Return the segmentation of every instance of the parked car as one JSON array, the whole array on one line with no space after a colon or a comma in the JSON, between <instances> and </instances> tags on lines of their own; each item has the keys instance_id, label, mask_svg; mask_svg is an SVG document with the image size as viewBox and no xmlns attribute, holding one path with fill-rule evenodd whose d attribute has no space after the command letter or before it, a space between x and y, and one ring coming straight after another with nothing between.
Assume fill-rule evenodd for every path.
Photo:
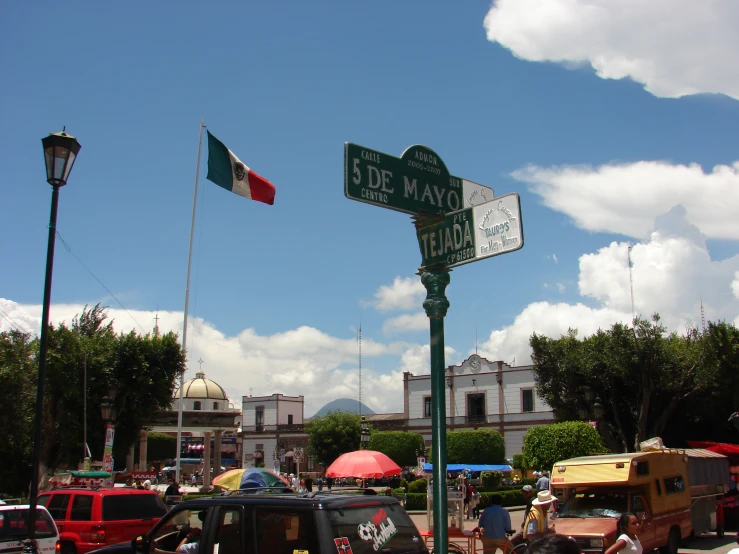
<instances>
[{"instance_id":1,"label":"parked car","mask_svg":"<svg viewBox=\"0 0 739 554\"><path fill-rule=\"evenodd\" d=\"M1 504L0 509L0 552L7 554L21 553L23 549L23 542L28 538L30 509L30 505L11 505ZM38 554L51 554L55 551L55 547L59 536L57 527L49 513L43 506L37 506L35 529L35 536Z\"/></svg>"},{"instance_id":2,"label":"parked car","mask_svg":"<svg viewBox=\"0 0 739 554\"><path fill-rule=\"evenodd\" d=\"M151 490L123 488L60 488L39 495L38 503L46 508L56 523L59 531L59 554L83 554L107 545L128 541L137 536L147 533L152 527L168 510L157 493Z\"/></svg>"},{"instance_id":3,"label":"parked car","mask_svg":"<svg viewBox=\"0 0 739 554\"><path fill-rule=\"evenodd\" d=\"M191 551L200 553L217 552L224 554L292 554L299 552L316 554L429 554L418 530L406 512L396 499L390 496L311 493L307 494L282 493L277 494L251 494L233 494L190 500L177 505L148 533L134 539L129 543L103 548L94 554L147 554L176 552L184 543L198 541Z\"/></svg>"}]
</instances>

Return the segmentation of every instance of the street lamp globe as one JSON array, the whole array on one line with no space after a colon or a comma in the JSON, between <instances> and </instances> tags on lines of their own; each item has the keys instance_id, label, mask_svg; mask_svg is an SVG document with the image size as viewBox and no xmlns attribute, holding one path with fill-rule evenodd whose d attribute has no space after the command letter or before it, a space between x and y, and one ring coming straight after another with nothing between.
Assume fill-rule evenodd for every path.
<instances>
[{"instance_id":1,"label":"street lamp globe","mask_svg":"<svg viewBox=\"0 0 739 554\"><path fill-rule=\"evenodd\" d=\"M100 404L101 413L102 417L105 422L109 422L111 419L111 414L113 405L108 396L104 396L101 401Z\"/></svg>"},{"instance_id":2,"label":"street lamp globe","mask_svg":"<svg viewBox=\"0 0 739 554\"><path fill-rule=\"evenodd\" d=\"M593 412L596 420L600 420L603 416L605 408L600 398L596 396L593 406Z\"/></svg>"},{"instance_id":3,"label":"street lamp globe","mask_svg":"<svg viewBox=\"0 0 739 554\"><path fill-rule=\"evenodd\" d=\"M53 133L42 139L47 176L47 182L54 187L64 186L66 183L75 161L81 147L76 138L63 131L58 133Z\"/></svg>"}]
</instances>

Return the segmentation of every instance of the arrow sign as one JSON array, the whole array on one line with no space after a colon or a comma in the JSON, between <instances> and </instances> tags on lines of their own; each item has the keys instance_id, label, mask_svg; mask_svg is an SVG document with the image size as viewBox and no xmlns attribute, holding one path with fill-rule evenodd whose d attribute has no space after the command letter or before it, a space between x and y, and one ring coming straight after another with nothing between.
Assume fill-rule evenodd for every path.
<instances>
[{"instance_id":1,"label":"arrow sign","mask_svg":"<svg viewBox=\"0 0 739 554\"><path fill-rule=\"evenodd\" d=\"M495 198L493 189L459 177L451 176L441 158L431 149L418 144L405 149L400 158L348 142L345 145L345 196L351 199L414 215L421 213L444 214L481 204Z\"/></svg>"},{"instance_id":2,"label":"arrow sign","mask_svg":"<svg viewBox=\"0 0 739 554\"><path fill-rule=\"evenodd\" d=\"M447 214L442 222L417 230L417 236L422 257L422 268L437 264L444 264L448 269L489 257L512 252L523 247L524 241L520 207L520 199L518 193L511 193L480 205Z\"/></svg>"}]
</instances>

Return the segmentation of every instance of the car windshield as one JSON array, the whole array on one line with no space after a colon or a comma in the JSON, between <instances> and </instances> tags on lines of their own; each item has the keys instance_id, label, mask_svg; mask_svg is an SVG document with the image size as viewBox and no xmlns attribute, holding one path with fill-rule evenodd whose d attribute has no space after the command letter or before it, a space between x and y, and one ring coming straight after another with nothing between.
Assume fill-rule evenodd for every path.
<instances>
[{"instance_id":1,"label":"car windshield","mask_svg":"<svg viewBox=\"0 0 739 554\"><path fill-rule=\"evenodd\" d=\"M0 511L0 541L13 541L26 539L28 535L30 509L26 508L6 510ZM56 527L48 513L44 510L37 510L36 527L35 535L37 539L56 537Z\"/></svg>"},{"instance_id":2,"label":"car windshield","mask_svg":"<svg viewBox=\"0 0 739 554\"><path fill-rule=\"evenodd\" d=\"M417 529L405 511L398 505L385 505L379 503L375 505L367 505L328 510L327 513L338 552L352 552L356 554L373 554L377 552L398 554L403 553L419 553L427 551Z\"/></svg>"},{"instance_id":3,"label":"car windshield","mask_svg":"<svg viewBox=\"0 0 739 554\"><path fill-rule=\"evenodd\" d=\"M587 518L618 517L627 511L628 499L628 495L624 493L606 492L608 493L594 492L583 492L572 495L559 510L559 517L582 517Z\"/></svg>"}]
</instances>

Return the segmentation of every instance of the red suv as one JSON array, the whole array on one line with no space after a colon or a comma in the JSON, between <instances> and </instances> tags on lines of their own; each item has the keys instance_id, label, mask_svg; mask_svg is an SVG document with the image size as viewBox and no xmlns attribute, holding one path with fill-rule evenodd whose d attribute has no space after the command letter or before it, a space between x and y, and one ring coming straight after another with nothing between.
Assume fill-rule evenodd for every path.
<instances>
[{"instance_id":1,"label":"red suv","mask_svg":"<svg viewBox=\"0 0 739 554\"><path fill-rule=\"evenodd\" d=\"M155 491L126 488L63 488L44 493L38 496L38 504L45 506L55 521L59 531L59 542L56 550L62 554L85 554L90 551L111 544L128 541L137 536L147 533L153 526L168 510L159 496Z\"/></svg>"}]
</instances>

